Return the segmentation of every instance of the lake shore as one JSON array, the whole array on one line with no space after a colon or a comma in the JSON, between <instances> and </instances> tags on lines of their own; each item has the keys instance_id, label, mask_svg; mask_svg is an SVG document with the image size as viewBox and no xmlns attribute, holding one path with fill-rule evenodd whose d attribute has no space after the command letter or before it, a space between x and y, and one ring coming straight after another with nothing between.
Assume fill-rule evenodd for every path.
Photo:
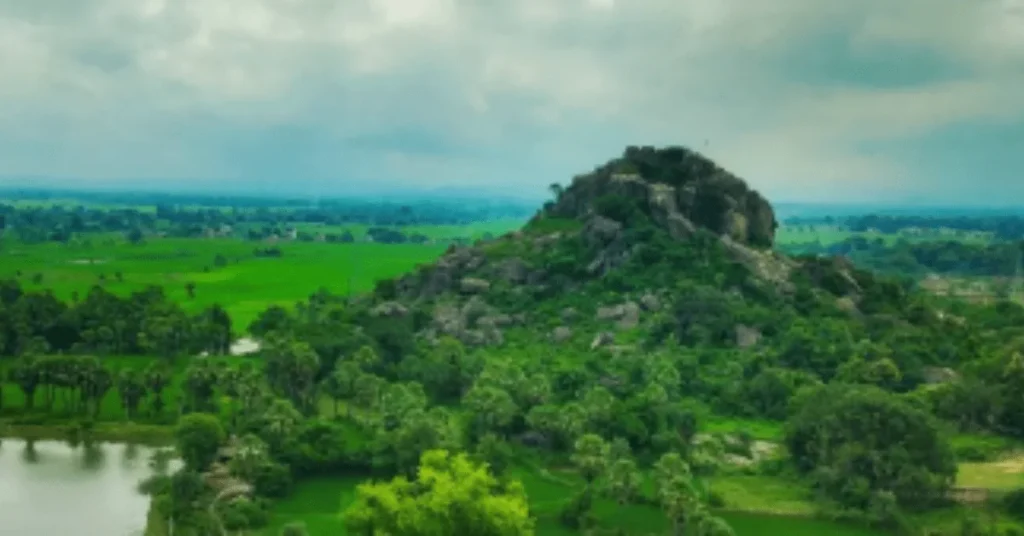
<instances>
[{"instance_id":1,"label":"lake shore","mask_svg":"<svg viewBox=\"0 0 1024 536\"><path fill-rule=\"evenodd\" d=\"M21 424L0 418L0 438L10 438L34 440L64 440L74 437L87 438L97 441L126 443L151 446L166 446L173 442L174 426L130 423L120 423L102 422L84 426L80 423L72 422L58 422L43 424Z\"/></svg>"}]
</instances>

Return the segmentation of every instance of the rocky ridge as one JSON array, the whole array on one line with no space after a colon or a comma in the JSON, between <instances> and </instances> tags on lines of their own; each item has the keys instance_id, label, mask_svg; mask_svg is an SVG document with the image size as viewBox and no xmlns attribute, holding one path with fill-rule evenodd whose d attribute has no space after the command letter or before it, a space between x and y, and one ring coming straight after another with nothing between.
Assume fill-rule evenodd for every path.
<instances>
[{"instance_id":1,"label":"rocky ridge","mask_svg":"<svg viewBox=\"0 0 1024 536\"><path fill-rule=\"evenodd\" d=\"M538 324L542 315L537 306L553 297L581 290L588 282L608 278L642 254L647 243L637 236L636 221L648 222L678 244L708 239L734 263L744 268L761 285L783 294L794 292L793 273L804 266L772 249L777 224L772 206L746 183L695 152L676 147L662 149L630 147L619 157L587 174L577 176L567 188L552 187L557 197L545 205L523 230L469 246L453 246L434 263L378 287L373 316L406 317L414 307L428 311L427 320L418 322L419 335L431 341L448 335L472 346L503 345L506 330ZM577 324L586 321L590 348L614 347L615 332L633 330L650 318L657 317L671 297L665 288L650 288L637 292L618 293L614 301L597 304L592 312L563 309L545 319L547 339L559 345L577 337ZM756 328L736 323L735 343L742 348L756 345L761 335ZM846 292L841 297L852 311L856 309L856 280L845 274Z\"/></svg>"}]
</instances>

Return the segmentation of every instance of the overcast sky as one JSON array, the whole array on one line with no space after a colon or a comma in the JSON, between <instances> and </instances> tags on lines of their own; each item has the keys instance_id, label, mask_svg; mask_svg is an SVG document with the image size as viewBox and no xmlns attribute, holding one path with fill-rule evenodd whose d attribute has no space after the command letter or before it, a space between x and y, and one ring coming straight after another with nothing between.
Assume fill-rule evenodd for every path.
<instances>
[{"instance_id":1,"label":"overcast sky","mask_svg":"<svg viewBox=\"0 0 1024 536\"><path fill-rule=\"evenodd\" d=\"M629 144L682 144L704 152L775 200L974 202L1024 202L1024 0L0 0L0 177L49 176L90 184L148 184L161 178L198 185L241 184L328 193L361 185L470 186L538 193L617 155Z\"/></svg>"}]
</instances>

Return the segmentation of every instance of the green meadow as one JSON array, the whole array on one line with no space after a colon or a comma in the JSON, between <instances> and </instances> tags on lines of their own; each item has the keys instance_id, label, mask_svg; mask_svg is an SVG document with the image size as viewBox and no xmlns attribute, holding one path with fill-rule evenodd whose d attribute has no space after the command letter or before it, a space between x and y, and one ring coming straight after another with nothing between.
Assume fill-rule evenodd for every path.
<instances>
[{"instance_id":1,"label":"green meadow","mask_svg":"<svg viewBox=\"0 0 1024 536\"><path fill-rule=\"evenodd\" d=\"M75 294L82 298L95 284L117 294L125 294L153 285L162 286L171 298L182 303L187 310L197 312L214 303L224 306L232 317L235 331L242 332L263 310L272 305L292 306L322 287L338 293L368 291L378 279L398 276L438 257L447 246L438 244L424 245L362 243L282 242L276 245L284 254L280 257L258 257L253 254L255 248L266 248L266 244L233 239L195 239L153 238L141 244L133 245L111 237L93 237L90 241L67 244L49 243L28 245L6 244L1 254L0 278L16 277L27 290L52 290L59 299L70 300ZM195 283L195 298L189 297L185 287L189 283ZM219 254L227 263L219 267L214 261Z\"/></svg>"}]
</instances>

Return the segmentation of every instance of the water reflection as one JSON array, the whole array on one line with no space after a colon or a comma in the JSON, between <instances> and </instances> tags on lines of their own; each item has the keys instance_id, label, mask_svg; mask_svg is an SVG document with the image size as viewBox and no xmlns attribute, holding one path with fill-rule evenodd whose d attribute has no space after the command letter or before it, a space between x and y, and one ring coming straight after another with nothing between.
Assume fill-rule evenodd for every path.
<instances>
[{"instance_id":1,"label":"water reflection","mask_svg":"<svg viewBox=\"0 0 1024 536\"><path fill-rule=\"evenodd\" d=\"M163 454L161 463L148 463L155 450L146 447L96 442L68 437L67 441L32 441L4 439L0 448L0 536L46 536L67 534L126 535L141 534L150 499L137 491L138 483L154 474L154 468L172 469L170 458ZM53 505L59 505L60 515L53 515Z\"/></svg>"},{"instance_id":2,"label":"water reflection","mask_svg":"<svg viewBox=\"0 0 1024 536\"><path fill-rule=\"evenodd\" d=\"M83 445L81 449L77 449L82 453L81 460L81 466L84 470L91 471L95 471L102 470L105 464L106 458L106 450L101 444L87 441Z\"/></svg>"},{"instance_id":3,"label":"water reflection","mask_svg":"<svg viewBox=\"0 0 1024 536\"><path fill-rule=\"evenodd\" d=\"M22 451L22 461L28 464L36 464L40 462L40 457L38 452L35 447L36 440L27 440Z\"/></svg>"}]
</instances>

